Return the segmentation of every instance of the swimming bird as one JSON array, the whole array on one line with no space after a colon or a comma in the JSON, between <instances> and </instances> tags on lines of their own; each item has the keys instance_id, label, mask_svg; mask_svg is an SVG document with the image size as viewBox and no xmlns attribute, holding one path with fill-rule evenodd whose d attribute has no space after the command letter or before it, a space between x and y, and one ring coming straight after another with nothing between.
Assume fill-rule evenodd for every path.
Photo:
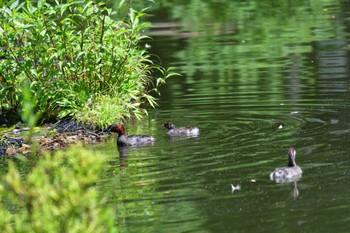
<instances>
[{"instance_id":1,"label":"swimming bird","mask_svg":"<svg viewBox=\"0 0 350 233\"><path fill-rule=\"evenodd\" d=\"M118 133L117 145L122 146L134 146L143 145L152 144L155 142L155 138L152 136L141 135L137 135L127 136L125 128L123 124L119 123L118 123L110 126L110 131Z\"/></svg>"},{"instance_id":2,"label":"swimming bird","mask_svg":"<svg viewBox=\"0 0 350 233\"><path fill-rule=\"evenodd\" d=\"M176 125L171 122L165 122L164 125L164 127L168 129L167 134L170 136L198 136L199 134L199 128L192 126L179 127L175 127L175 126Z\"/></svg>"},{"instance_id":3,"label":"swimming bird","mask_svg":"<svg viewBox=\"0 0 350 233\"><path fill-rule=\"evenodd\" d=\"M284 167L280 167L275 169L270 175L270 179L275 181L279 183L288 182L292 182L297 180L301 178L302 174L302 169L297 165L295 161L296 155L296 151L294 147L290 147L288 151L288 165Z\"/></svg>"}]
</instances>

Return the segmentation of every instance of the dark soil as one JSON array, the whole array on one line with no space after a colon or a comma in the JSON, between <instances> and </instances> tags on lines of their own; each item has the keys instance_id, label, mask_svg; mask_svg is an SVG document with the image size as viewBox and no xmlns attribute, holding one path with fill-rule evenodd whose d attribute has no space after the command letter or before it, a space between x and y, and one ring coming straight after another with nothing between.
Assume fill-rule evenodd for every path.
<instances>
[{"instance_id":1,"label":"dark soil","mask_svg":"<svg viewBox=\"0 0 350 233\"><path fill-rule=\"evenodd\" d=\"M14 125L18 122L20 122L20 119L17 112L13 111L9 111L5 112L0 112L0 126L7 127Z\"/></svg>"}]
</instances>

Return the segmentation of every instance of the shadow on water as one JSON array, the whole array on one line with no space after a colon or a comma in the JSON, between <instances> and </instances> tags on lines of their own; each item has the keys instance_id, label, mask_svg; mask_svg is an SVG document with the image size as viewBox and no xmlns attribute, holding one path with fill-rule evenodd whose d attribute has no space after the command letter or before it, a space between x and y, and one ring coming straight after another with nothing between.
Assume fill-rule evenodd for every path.
<instances>
[{"instance_id":1,"label":"shadow on water","mask_svg":"<svg viewBox=\"0 0 350 233\"><path fill-rule=\"evenodd\" d=\"M204 2L198 5L191 1L175 5L163 0L161 9L156 7L152 17L155 27L151 30L154 40L149 42L153 52L161 57L165 65L173 65L182 77L170 79L162 89L158 108L151 113L149 123L141 127L127 126L129 134L147 134L156 136L157 141L153 146L117 149L114 139L99 148L113 157L106 169L105 176L100 185L104 195L117 212L122 232L275 232L279 231L318 232L346 232L350 227L348 214L350 207L348 195L350 163L348 139L350 135L349 76L348 15L346 6L339 5L339 1L331 1L327 4L301 1L278 5L266 1L228 2L223 9L219 4ZM298 151L298 163L303 169L302 179L280 184L269 179L269 174L277 167L286 165L286 150L293 145ZM194 125L200 128L200 137L171 140L162 124L169 120L179 126ZM241 188L232 192L232 186Z\"/></svg>"}]
</instances>

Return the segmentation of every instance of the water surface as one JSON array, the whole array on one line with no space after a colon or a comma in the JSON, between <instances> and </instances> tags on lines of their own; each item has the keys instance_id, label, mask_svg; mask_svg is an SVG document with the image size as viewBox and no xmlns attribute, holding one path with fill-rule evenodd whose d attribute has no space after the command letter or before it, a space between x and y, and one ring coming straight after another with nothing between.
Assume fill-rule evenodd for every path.
<instances>
[{"instance_id":1,"label":"water surface","mask_svg":"<svg viewBox=\"0 0 350 233\"><path fill-rule=\"evenodd\" d=\"M127 149L128 156L119 156L113 139L104 146L108 152L116 155L106 171L106 178L100 184L118 214L118 222L123 232L328 232L347 232L350 226L349 177L350 163L349 152L350 120L348 30L349 17L344 1L329 1L321 3L317 1L297 1L292 5L274 5L268 1L248 1L244 3L229 2L224 8L221 4L195 1L174 5L166 1L161 1L151 17L154 27L150 32L154 39L148 42L152 47L152 52L161 57L163 64L174 67L182 76L168 80L158 101L159 106L142 125L128 125L129 134L139 133L155 135L159 141L153 146ZM287 149L292 146L297 149L297 162L305 172L299 182L287 184L277 184L268 178L275 167L287 165ZM196 125L201 129L200 136L195 138L168 138L162 123L170 120L179 126ZM231 185L241 185L241 190L231 191Z\"/></svg>"},{"instance_id":2,"label":"water surface","mask_svg":"<svg viewBox=\"0 0 350 233\"><path fill-rule=\"evenodd\" d=\"M154 27L151 31L154 40L148 42L152 47L152 52L160 56L163 64L172 66L183 76L168 80L158 101L159 106L142 125L128 125L129 134L139 133L155 135L159 141L153 146L127 149L128 156L120 157L113 139L104 146L109 153L115 154L115 158L111 161L101 185L111 204L115 206L122 232L290 232L347 232L350 226L349 174L350 168L349 147L350 123L348 28L349 17L344 1L330 1L326 3L297 1L292 5L273 6L269 1L249 1L245 3L227 3L227 10L214 3L212 8L207 3L192 1L171 7L167 1L162 2L151 17ZM299 182L287 184L277 184L268 178L275 167L287 165L287 149L292 146L297 149L297 162L305 172ZM201 129L200 136L195 138L168 138L162 124L166 121L173 121L177 126L196 125ZM231 185L241 185L241 190L231 191Z\"/></svg>"}]
</instances>

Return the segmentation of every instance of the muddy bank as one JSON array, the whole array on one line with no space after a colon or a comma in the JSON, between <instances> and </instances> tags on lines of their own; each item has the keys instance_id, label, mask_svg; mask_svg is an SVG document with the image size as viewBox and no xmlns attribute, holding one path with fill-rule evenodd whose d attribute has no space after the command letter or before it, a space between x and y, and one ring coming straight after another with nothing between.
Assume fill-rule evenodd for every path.
<instances>
[{"instance_id":1,"label":"muddy bank","mask_svg":"<svg viewBox=\"0 0 350 233\"><path fill-rule=\"evenodd\" d=\"M110 134L109 130L94 129L90 127L79 124L74 120L70 119L65 119L53 124L44 126L40 132L31 137L31 142L26 141L24 136L29 129L18 125L12 130L2 133L3 135L0 140L0 156L13 155L20 153L26 155L30 153L33 143L36 143L38 152L52 151L58 149L63 149L79 141L85 144L90 144L100 142Z\"/></svg>"}]
</instances>

